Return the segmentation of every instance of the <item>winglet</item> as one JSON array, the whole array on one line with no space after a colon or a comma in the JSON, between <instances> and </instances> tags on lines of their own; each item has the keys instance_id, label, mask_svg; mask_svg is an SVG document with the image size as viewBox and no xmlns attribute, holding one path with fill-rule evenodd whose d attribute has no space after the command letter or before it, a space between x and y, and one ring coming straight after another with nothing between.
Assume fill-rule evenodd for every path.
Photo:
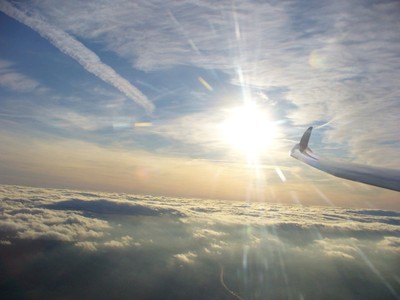
<instances>
[{"instance_id":1,"label":"winglet","mask_svg":"<svg viewBox=\"0 0 400 300\"><path fill-rule=\"evenodd\" d=\"M311 134L313 128L312 126L308 128L303 135L300 141L300 152L302 153L308 148L308 144Z\"/></svg>"}]
</instances>

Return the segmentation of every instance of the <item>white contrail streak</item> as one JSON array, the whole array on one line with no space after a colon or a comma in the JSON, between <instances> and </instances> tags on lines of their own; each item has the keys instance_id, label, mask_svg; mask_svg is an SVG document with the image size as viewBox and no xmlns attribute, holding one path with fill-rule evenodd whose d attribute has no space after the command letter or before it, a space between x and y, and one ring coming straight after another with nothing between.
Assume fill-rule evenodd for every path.
<instances>
[{"instance_id":1,"label":"white contrail streak","mask_svg":"<svg viewBox=\"0 0 400 300\"><path fill-rule=\"evenodd\" d=\"M224 270L222 265L220 263L220 282L221 284L227 292L228 292L234 297L240 300L244 300L244 299L235 293L235 292L228 288L224 281Z\"/></svg>"},{"instance_id":2,"label":"white contrail streak","mask_svg":"<svg viewBox=\"0 0 400 300\"><path fill-rule=\"evenodd\" d=\"M54 26L47 23L42 17L31 11L26 12L5 1L0 0L0 11L29 27L46 39L62 52L76 60L81 65L89 72L116 88L135 102L145 108L148 113L153 112L154 106L145 95L109 66L103 63L96 54L66 32Z\"/></svg>"}]
</instances>

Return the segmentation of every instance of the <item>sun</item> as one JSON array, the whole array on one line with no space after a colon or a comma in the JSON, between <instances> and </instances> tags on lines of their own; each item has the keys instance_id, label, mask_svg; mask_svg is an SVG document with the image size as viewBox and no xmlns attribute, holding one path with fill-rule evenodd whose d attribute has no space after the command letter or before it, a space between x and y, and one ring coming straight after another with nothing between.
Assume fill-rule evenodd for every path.
<instances>
[{"instance_id":1,"label":"sun","mask_svg":"<svg viewBox=\"0 0 400 300\"><path fill-rule=\"evenodd\" d=\"M240 107L234 108L228 111L227 117L223 122L221 128L222 136L224 141L235 149L243 152L249 158L253 159L259 157L264 152L265 152L272 143L275 137L276 132L274 124L271 120L267 112L261 109L254 104L246 104Z\"/></svg>"}]
</instances>

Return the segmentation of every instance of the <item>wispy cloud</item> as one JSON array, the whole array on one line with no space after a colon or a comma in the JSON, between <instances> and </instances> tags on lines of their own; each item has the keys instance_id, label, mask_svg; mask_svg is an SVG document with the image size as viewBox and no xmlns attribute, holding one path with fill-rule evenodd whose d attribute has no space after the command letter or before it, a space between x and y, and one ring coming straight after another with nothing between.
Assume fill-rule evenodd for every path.
<instances>
[{"instance_id":1,"label":"wispy cloud","mask_svg":"<svg viewBox=\"0 0 400 300\"><path fill-rule=\"evenodd\" d=\"M397 148L397 126L400 114L398 102L399 94L396 79L398 75L399 63L397 31L399 6L397 2L365 4L361 1L322 3L299 5L292 2L262 3L258 1L236 1L234 6L230 1L220 1L218 5L196 1L163 2L163 3L144 1L139 5L120 0L117 7L105 5L97 10L95 4L70 1L62 4L62 10L51 5L35 3L54 23L80 37L99 40L109 49L129 60L136 69L155 71L180 65L190 65L198 68L218 70L228 75L230 82L250 89L255 87L264 91L267 96L274 94L273 88L286 89L285 93L275 99L276 107L281 107L286 100L296 107L284 107L285 118L294 126L305 127L312 124L332 121L329 126L323 129L326 134L323 142L341 144L351 159L383 166L389 166L398 161ZM151 24L147 23L149 14L153 17ZM85 18L90 12L94 18Z\"/></svg>"},{"instance_id":2,"label":"wispy cloud","mask_svg":"<svg viewBox=\"0 0 400 300\"><path fill-rule=\"evenodd\" d=\"M15 6L3 0L0 4L0 10L9 16L30 27L52 43L56 47L62 52L68 55L74 59L88 71L104 81L112 85L138 104L145 108L148 112L152 112L154 105L149 101L145 95L124 78L119 75L114 69L102 62L96 54L66 32L53 25L46 22L43 17L32 11L26 11Z\"/></svg>"},{"instance_id":3,"label":"wispy cloud","mask_svg":"<svg viewBox=\"0 0 400 300\"><path fill-rule=\"evenodd\" d=\"M174 255L174 259L175 258L182 263L188 263L186 264L193 263L194 261L194 259L198 256L194 253L189 251L190 252L185 253L182 253Z\"/></svg>"},{"instance_id":4,"label":"wispy cloud","mask_svg":"<svg viewBox=\"0 0 400 300\"><path fill-rule=\"evenodd\" d=\"M133 240L131 236L127 235L122 237L118 240L113 240L105 242L104 245L105 247L116 248L124 248L129 247L132 243Z\"/></svg>"},{"instance_id":5,"label":"wispy cloud","mask_svg":"<svg viewBox=\"0 0 400 300\"><path fill-rule=\"evenodd\" d=\"M0 60L0 86L13 91L25 93L34 92L43 92L47 89L40 84L40 83L35 80L30 78L25 75L18 72L13 68L13 63L5 60Z\"/></svg>"}]
</instances>

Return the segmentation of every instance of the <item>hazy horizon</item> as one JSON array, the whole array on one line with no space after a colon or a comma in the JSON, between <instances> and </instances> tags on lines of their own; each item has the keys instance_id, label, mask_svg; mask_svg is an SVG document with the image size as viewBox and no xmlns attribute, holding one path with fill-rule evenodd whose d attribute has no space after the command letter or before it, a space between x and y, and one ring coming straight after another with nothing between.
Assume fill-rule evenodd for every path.
<instances>
[{"instance_id":1,"label":"hazy horizon","mask_svg":"<svg viewBox=\"0 0 400 300\"><path fill-rule=\"evenodd\" d=\"M368 203L361 207L359 203L353 203L350 201L345 202L343 206L337 205L333 199L326 199L323 202L318 199L311 201L309 200L303 203L298 201L280 202L278 200L270 201L263 199L253 199L244 197L230 198L216 198L180 196L170 196L162 194L151 194L133 193L121 191L116 191L88 189L84 189L64 187L50 187L44 186L22 185L9 184L5 183L0 183L0 186L20 187L25 188L56 190L66 190L87 193L97 193L116 194L147 197L164 197L172 199L191 200L217 201L239 203L256 203L267 205L299 206L312 207L327 207L368 209L373 210L400 211L399 205L394 205L391 207L386 204L380 205L376 202Z\"/></svg>"}]
</instances>

